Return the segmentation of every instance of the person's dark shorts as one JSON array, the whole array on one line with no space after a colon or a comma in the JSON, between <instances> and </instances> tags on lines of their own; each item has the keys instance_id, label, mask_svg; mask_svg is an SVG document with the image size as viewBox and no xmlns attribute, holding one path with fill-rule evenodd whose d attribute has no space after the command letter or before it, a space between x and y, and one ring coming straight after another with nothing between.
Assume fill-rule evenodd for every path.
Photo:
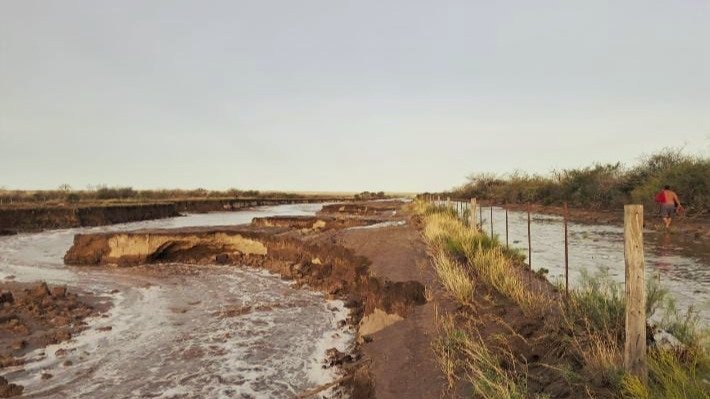
<instances>
[{"instance_id":1,"label":"person's dark shorts","mask_svg":"<svg viewBox=\"0 0 710 399\"><path fill-rule=\"evenodd\" d=\"M670 218L674 216L676 209L675 204L662 204L661 207L661 216L665 218Z\"/></svg>"}]
</instances>

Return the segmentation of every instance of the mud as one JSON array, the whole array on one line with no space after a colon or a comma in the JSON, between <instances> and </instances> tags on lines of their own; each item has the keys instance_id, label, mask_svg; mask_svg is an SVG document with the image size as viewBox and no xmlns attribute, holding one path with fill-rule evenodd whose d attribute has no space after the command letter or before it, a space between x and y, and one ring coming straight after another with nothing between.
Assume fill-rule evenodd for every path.
<instances>
[{"instance_id":1,"label":"mud","mask_svg":"<svg viewBox=\"0 0 710 399\"><path fill-rule=\"evenodd\" d=\"M68 292L65 286L49 286L44 282L33 284L9 282L1 282L0 287L0 369L23 364L25 355L37 349L68 340L87 328L86 318L97 314L107 306L90 295ZM0 397L8 397L22 393L22 387L14 384L9 384L3 377L0 381Z\"/></svg>"},{"instance_id":2,"label":"mud","mask_svg":"<svg viewBox=\"0 0 710 399\"><path fill-rule=\"evenodd\" d=\"M422 337L417 341L400 341L398 345L381 335L382 330L390 330L389 326L406 323L408 318L421 319L419 308L426 307L428 330L433 331L433 307L427 304L425 285L412 271L400 270L393 274L381 273L385 261L392 263L391 269L427 268L428 257L419 238L415 259L409 256L411 241L419 236L416 230L407 224L398 226L407 234L397 233L397 248L386 261L373 252L363 257L355 242L370 241L370 235L383 229L353 230L349 227L371 225L393 219L402 202L376 203L335 205L339 216L257 218L249 226L205 227L75 235L73 247L65 254L65 263L73 265L99 265L151 269L155 264L162 270L170 270L171 264L204 265L214 264L257 267L279 274L282 278L292 280L299 286L323 292L327 298L344 300L351 313L347 322L362 329L369 335L361 341L402 349L409 345L416 346L420 360L427 363L427 370L436 381L422 379L417 385L407 384L405 379L397 380L400 388L409 385L413 387L434 382L433 389L440 393L439 374L431 360L429 340L419 328L411 332ZM356 398L387 397L385 383L392 370L387 368L388 359L360 348L344 355L334 354L332 361L348 373L343 382ZM264 310L249 307L233 306L224 308L216 317L227 318ZM412 378L422 374L408 367L395 373ZM340 233L353 234L354 239L343 241ZM357 362L364 352L369 356L365 363ZM359 366L348 366L355 361ZM422 397L428 397L422 389Z\"/></svg>"},{"instance_id":3,"label":"mud","mask_svg":"<svg viewBox=\"0 0 710 399\"><path fill-rule=\"evenodd\" d=\"M249 226L214 228L194 228L174 230L153 230L118 233L106 233L75 236L74 244L65 256L65 263L72 265L111 265L123 267L155 263L167 263L241 265L263 268L295 281L299 286L307 286L323 292L330 298L346 298L351 300L352 307L369 314L377 307L391 313L396 313L405 316L412 305L424 304L424 286L414 281L402 281L394 282L369 276L369 260L342 246L332 245L297 238L299 233L281 228L266 228Z\"/></svg>"},{"instance_id":4,"label":"mud","mask_svg":"<svg viewBox=\"0 0 710 399\"><path fill-rule=\"evenodd\" d=\"M66 228L88 226L97 226L136 221L166 218L180 215L175 204L143 204L139 205L82 206L78 207L45 207L0 209L0 230L8 232L29 232L50 229Z\"/></svg>"},{"instance_id":5,"label":"mud","mask_svg":"<svg viewBox=\"0 0 710 399\"><path fill-rule=\"evenodd\" d=\"M273 217L253 218L252 225L260 227L286 227L292 229L299 229L320 231L353 227L369 226L377 223L381 220L376 219L333 217L323 216L319 217L307 216L271 216Z\"/></svg>"},{"instance_id":6,"label":"mud","mask_svg":"<svg viewBox=\"0 0 710 399\"><path fill-rule=\"evenodd\" d=\"M22 395L24 390L22 386L8 382L5 378L0 376L0 398L6 398L18 396Z\"/></svg>"},{"instance_id":7,"label":"mud","mask_svg":"<svg viewBox=\"0 0 710 399\"><path fill-rule=\"evenodd\" d=\"M445 380L434 358L432 350L433 341L437 335L437 316L456 310L455 306L444 294L436 278L426 245L418 229L418 222L400 207L394 216L388 216L392 224L380 223L378 228L336 230L330 233L330 238L336 243L352 250L370 260L370 273L375 277L392 281L416 281L425 286L427 303L412 309L407 317L401 318L398 314L379 309L363 318L359 325L365 357L372 360L367 370L372 381L371 389L376 398L442 398L445 391Z\"/></svg>"},{"instance_id":8,"label":"mud","mask_svg":"<svg viewBox=\"0 0 710 399\"><path fill-rule=\"evenodd\" d=\"M225 211L236 211L252 207L284 204L307 203L318 203L335 199L315 197L311 198L298 198L246 199L247 198L228 199L177 200L173 201L125 204L70 205L46 206L30 206L0 207L0 235L9 235L21 232L34 232L48 229L99 226L131 222L166 218L178 216L182 213L201 213Z\"/></svg>"},{"instance_id":9,"label":"mud","mask_svg":"<svg viewBox=\"0 0 710 399\"><path fill-rule=\"evenodd\" d=\"M319 215L341 215L356 216L373 215L386 217L389 216L394 216L401 208L404 204L404 201L391 200L387 201L373 201L349 203L343 203L327 205L323 207Z\"/></svg>"}]
</instances>

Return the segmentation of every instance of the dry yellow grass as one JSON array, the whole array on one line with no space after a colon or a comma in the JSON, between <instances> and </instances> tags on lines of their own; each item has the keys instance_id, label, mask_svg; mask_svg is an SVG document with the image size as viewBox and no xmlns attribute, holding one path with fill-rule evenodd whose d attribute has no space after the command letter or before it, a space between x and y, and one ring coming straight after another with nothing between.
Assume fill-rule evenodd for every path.
<instances>
[{"instance_id":1,"label":"dry yellow grass","mask_svg":"<svg viewBox=\"0 0 710 399\"><path fill-rule=\"evenodd\" d=\"M460 304L465 305L470 304L475 286L470 274L461 264L453 260L441 250L434 258L436 271L440 281L446 289Z\"/></svg>"}]
</instances>

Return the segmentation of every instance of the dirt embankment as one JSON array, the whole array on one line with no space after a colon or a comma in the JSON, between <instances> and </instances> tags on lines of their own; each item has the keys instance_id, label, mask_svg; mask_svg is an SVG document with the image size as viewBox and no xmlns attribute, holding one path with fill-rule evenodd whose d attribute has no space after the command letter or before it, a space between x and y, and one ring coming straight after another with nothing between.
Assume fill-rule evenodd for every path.
<instances>
[{"instance_id":1,"label":"dirt embankment","mask_svg":"<svg viewBox=\"0 0 710 399\"><path fill-rule=\"evenodd\" d=\"M323 216L318 217L308 216L275 216L271 217L261 217L252 219L252 225L259 227L286 227L292 229L321 230L342 229L352 227L359 227L371 225L381 221L377 218L350 218Z\"/></svg>"},{"instance_id":2,"label":"dirt embankment","mask_svg":"<svg viewBox=\"0 0 710 399\"><path fill-rule=\"evenodd\" d=\"M176 200L171 202L176 205L178 212L201 213L223 211L231 211L260 206L271 206L288 204L309 203L319 203L335 201L343 201L343 198L313 197L300 197L296 198L240 198L212 199L190 200Z\"/></svg>"},{"instance_id":3,"label":"dirt embankment","mask_svg":"<svg viewBox=\"0 0 710 399\"><path fill-rule=\"evenodd\" d=\"M298 203L315 203L328 201L328 198L290 198L288 199L222 199L184 200L156 203L145 203L123 204L42 206L30 207L0 207L0 235L10 235L22 232L31 232L49 229L97 226L165 218L178 216L184 212L203 213L221 211L233 211L258 206L268 206Z\"/></svg>"},{"instance_id":4,"label":"dirt embankment","mask_svg":"<svg viewBox=\"0 0 710 399\"><path fill-rule=\"evenodd\" d=\"M360 359L363 353L366 360L353 364L344 364L342 368L348 372L345 381L352 388L354 398L436 397L440 392L443 380L432 360L430 336L434 329L435 304L427 304L427 284L432 282L425 246L414 227L407 225L381 229L349 229L384 221L390 221L402 206L401 202L348 204L345 212L342 205L326 209L316 217L277 217L258 219L250 226L237 226L156 230L80 235L75 236L74 244L65 257L65 263L76 265L109 265L128 266L156 263L221 264L244 265L265 268L297 283L324 292L328 297L343 299L351 310L350 322L360 330L359 347L352 359ZM407 221L409 217L402 215L400 221ZM394 249L381 251L389 246Z\"/></svg>"},{"instance_id":5,"label":"dirt embankment","mask_svg":"<svg viewBox=\"0 0 710 399\"><path fill-rule=\"evenodd\" d=\"M32 284L9 282L0 282L0 370L9 367L22 365L24 356L34 350L71 339L71 337L87 328L84 318L97 314L101 306L97 306L95 300L84 295L81 296L67 291L66 287L62 286L49 287L45 282ZM21 395L23 387L8 382L4 377L0 377L0 398ZM48 374L42 378L52 378Z\"/></svg>"},{"instance_id":6,"label":"dirt embankment","mask_svg":"<svg viewBox=\"0 0 710 399\"><path fill-rule=\"evenodd\" d=\"M18 232L37 231L45 229L50 229L105 225L178 216L176 204L148 204L144 205L119 205L88 207L75 207L18 208L0 209L0 231L6 234L14 234Z\"/></svg>"},{"instance_id":7,"label":"dirt embankment","mask_svg":"<svg viewBox=\"0 0 710 399\"><path fill-rule=\"evenodd\" d=\"M373 216L378 216L382 218L396 215L397 212L400 211L405 202L397 200L389 200L387 201L378 201L332 204L324 206L318 215L334 215L344 217L364 216L368 215Z\"/></svg>"}]
</instances>

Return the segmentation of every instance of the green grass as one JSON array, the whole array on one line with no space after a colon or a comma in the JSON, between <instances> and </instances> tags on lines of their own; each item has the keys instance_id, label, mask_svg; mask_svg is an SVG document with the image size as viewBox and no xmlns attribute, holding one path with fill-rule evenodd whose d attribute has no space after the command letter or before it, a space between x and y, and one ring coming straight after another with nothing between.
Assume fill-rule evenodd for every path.
<instances>
[{"instance_id":1,"label":"green grass","mask_svg":"<svg viewBox=\"0 0 710 399\"><path fill-rule=\"evenodd\" d=\"M449 289L452 280L461 280L457 277L451 276L449 264L463 262L481 281L515 302L524 310L532 312L539 308L545 300L527 290L520 274L515 272L514 266L515 259L520 260L519 252L504 249L495 238L491 238L483 233L463 224L455 214L439 207L418 203L417 208L425 217L424 235L436 254L436 261L437 271L443 267L444 274L447 278L441 282ZM461 297L458 292L451 292L456 299Z\"/></svg>"},{"instance_id":2,"label":"green grass","mask_svg":"<svg viewBox=\"0 0 710 399\"><path fill-rule=\"evenodd\" d=\"M623 398L638 399L710 399L710 386L707 357L696 353L689 353L685 351L663 350L650 350L648 358L649 380L647 384L643 384L638 378L626 375L622 383L621 390Z\"/></svg>"},{"instance_id":3,"label":"green grass","mask_svg":"<svg viewBox=\"0 0 710 399\"><path fill-rule=\"evenodd\" d=\"M479 335L473 335L470 328L459 328L451 317L445 317L438 320L439 332L438 338L434 343L434 350L437 360L448 379L450 388L454 387L456 381L464 380L472 387L474 397L485 399L522 399L529 398L524 376L525 371L507 368L503 366L504 362L499 351L494 352L483 340ZM506 364L517 364L512 354L508 352L505 356Z\"/></svg>"},{"instance_id":4,"label":"green grass","mask_svg":"<svg viewBox=\"0 0 710 399\"><path fill-rule=\"evenodd\" d=\"M474 282L469 272L459 263L448 256L442 251L435 256L435 266L438 277L446 289L460 304L465 305L470 303L474 289Z\"/></svg>"},{"instance_id":5,"label":"green grass","mask_svg":"<svg viewBox=\"0 0 710 399\"><path fill-rule=\"evenodd\" d=\"M679 350L649 349L649 383L645 385L625 373L623 366L625 307L623 285L613 281L605 269L592 274L585 273L561 307L560 327L551 326L553 330L558 329L559 353L572 353L575 361L558 365L560 369L567 367L577 380L615 391L619 397L656 399L665 398L706 398L710 385L708 348L709 334L695 311L679 312L673 300L654 278L647 280L647 317L660 313L659 327L673 334L685 345ZM448 208L415 201L411 208L424 219L424 235L435 254L435 264L440 281L457 302L465 304L475 292L474 278L512 300L527 314L535 314L557 306L540 295L532 294L519 273L513 272L521 254L514 252L506 252L497 241L466 225ZM483 398L510 398L535 397L533 393L527 392L524 366L514 360L514 355L501 348L492 348L482 340L474 323L455 323L451 317L439 321L440 335L434 349L441 368L452 386L458 381L468 381L474 389L473 396ZM509 365L518 365L517 369L502 369L502 361ZM573 371L577 362L582 367Z\"/></svg>"}]
</instances>

